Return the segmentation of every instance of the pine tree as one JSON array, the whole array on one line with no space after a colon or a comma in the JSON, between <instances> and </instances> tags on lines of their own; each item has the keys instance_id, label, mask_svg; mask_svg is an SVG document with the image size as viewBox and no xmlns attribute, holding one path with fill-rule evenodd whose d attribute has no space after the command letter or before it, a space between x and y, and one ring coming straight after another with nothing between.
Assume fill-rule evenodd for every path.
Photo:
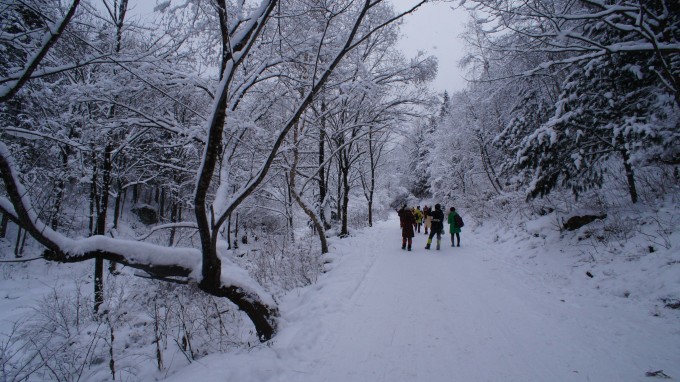
<instances>
[{"instance_id":1,"label":"pine tree","mask_svg":"<svg viewBox=\"0 0 680 382\"><path fill-rule=\"evenodd\" d=\"M532 170L533 176L528 192L530 197L543 196L559 185L571 189L575 196L590 189L602 186L610 159L618 159L622 165L631 201L636 204L638 197L634 168L637 163L659 157L673 157L678 155L668 151L678 145L680 135L677 128L677 108L673 101L674 95L660 81L653 69L657 57L651 53L627 52L599 57L589 61L585 71L581 68L573 68L562 86L563 91L555 104L554 115L533 132L524 138L518 151L518 167ZM607 43L636 39L634 34L607 30L598 25L586 31L592 38ZM523 130L536 122L519 119L515 121L515 129ZM535 116L542 112L533 103L524 108Z\"/></svg>"},{"instance_id":2,"label":"pine tree","mask_svg":"<svg viewBox=\"0 0 680 382\"><path fill-rule=\"evenodd\" d=\"M411 156L410 165L411 179L411 185L410 190L413 195L418 198L423 198L428 196L430 186L428 172L428 158L429 150L427 137L429 136L427 125L418 125L415 130L412 142L414 147Z\"/></svg>"}]
</instances>

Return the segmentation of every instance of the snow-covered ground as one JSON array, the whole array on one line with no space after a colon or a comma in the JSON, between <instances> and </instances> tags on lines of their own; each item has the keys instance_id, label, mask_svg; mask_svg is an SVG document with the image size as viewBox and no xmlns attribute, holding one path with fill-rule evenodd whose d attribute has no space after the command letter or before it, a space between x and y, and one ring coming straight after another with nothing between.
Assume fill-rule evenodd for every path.
<instances>
[{"instance_id":1,"label":"snow-covered ground","mask_svg":"<svg viewBox=\"0 0 680 382\"><path fill-rule=\"evenodd\" d=\"M647 285L657 285L654 291L634 289L645 283L644 276L626 290L628 271L624 262L574 264L579 249L559 249L564 243L550 244L551 234L547 224L527 228L527 235L502 235L497 227L464 227L462 247L451 248L448 236L442 241L442 250L424 250L425 236L421 233L415 239L413 252L402 251L398 222L393 215L390 220L356 233L351 239L333 239L328 272L315 284L289 293L280 302L282 318L279 333L272 342L235 354L216 354L200 359L169 377L168 381L438 381L647 381L668 376L673 380L680 380L680 316L677 310L654 306L649 297L680 292L679 255L671 249L646 262L636 260L634 264L656 279L646 279ZM654 378L646 374L661 371Z\"/></svg>"}]
</instances>

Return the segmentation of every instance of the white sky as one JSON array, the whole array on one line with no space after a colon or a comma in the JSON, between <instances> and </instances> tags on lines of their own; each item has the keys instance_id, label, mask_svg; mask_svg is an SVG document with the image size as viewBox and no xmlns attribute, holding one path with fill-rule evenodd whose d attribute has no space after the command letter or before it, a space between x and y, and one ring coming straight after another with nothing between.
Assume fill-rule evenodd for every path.
<instances>
[{"instance_id":1,"label":"white sky","mask_svg":"<svg viewBox=\"0 0 680 382\"><path fill-rule=\"evenodd\" d=\"M402 37L399 46L407 58L415 56L419 50L429 55L437 56L439 63L438 75L431 87L438 92L446 90L450 93L464 89L466 82L464 78L464 71L458 67L458 62L464 55L464 44L459 35L463 32L467 17L466 12L460 9L454 11L451 7L459 2L445 2L440 0L422 6L413 14L406 17L401 29ZM130 0L131 14L144 15L150 14L157 1L147 0ZM418 0L391 0L396 11L403 11L414 5Z\"/></svg>"},{"instance_id":2,"label":"white sky","mask_svg":"<svg viewBox=\"0 0 680 382\"><path fill-rule=\"evenodd\" d=\"M459 35L464 32L464 26L467 20L467 15L465 11L459 9L454 11L451 7L459 2L452 3L437 2L424 5L413 14L406 17L401 29L403 37L399 45L407 57L412 57L419 51L423 51L427 54L436 56L439 61L439 68L438 75L432 86L438 93L446 90L450 93L461 90L467 85L464 79L464 71L458 67L458 61L464 56L464 44ZM416 0L392 0L396 11L403 11L414 4Z\"/></svg>"}]
</instances>

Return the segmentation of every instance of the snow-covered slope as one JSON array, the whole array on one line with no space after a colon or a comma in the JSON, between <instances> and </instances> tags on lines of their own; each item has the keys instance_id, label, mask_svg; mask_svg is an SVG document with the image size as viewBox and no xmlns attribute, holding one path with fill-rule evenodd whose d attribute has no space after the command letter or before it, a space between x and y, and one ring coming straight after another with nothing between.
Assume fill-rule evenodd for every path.
<instances>
[{"instance_id":1,"label":"snow-covered slope","mask_svg":"<svg viewBox=\"0 0 680 382\"><path fill-rule=\"evenodd\" d=\"M591 279L582 272L589 267L572 264L574 257L543 242L547 238L533 235L504 237L490 226L463 229L462 247L451 248L447 236L440 251L423 249L426 237L420 233L415 239L413 252L402 251L398 221L394 217L348 239L333 241L329 270L318 283L290 293L281 301L282 323L280 332L271 343L237 354L221 354L208 356L174 374L169 381L467 381L647 381L649 372L664 371L656 375L680 379L680 328L677 311L651 312L648 300L619 297L602 287L618 284L598 284L601 274ZM664 289L678 291L680 277L674 277Z\"/></svg>"}]
</instances>

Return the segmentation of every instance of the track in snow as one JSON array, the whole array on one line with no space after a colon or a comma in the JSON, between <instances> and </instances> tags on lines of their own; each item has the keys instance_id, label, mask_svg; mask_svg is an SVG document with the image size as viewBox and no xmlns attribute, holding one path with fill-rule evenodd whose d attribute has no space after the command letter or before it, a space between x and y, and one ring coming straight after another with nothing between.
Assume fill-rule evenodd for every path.
<instances>
[{"instance_id":1,"label":"track in snow","mask_svg":"<svg viewBox=\"0 0 680 382\"><path fill-rule=\"evenodd\" d=\"M515 267L502 246L488 242L464 229L461 248L451 248L448 234L442 241L442 250L424 250L425 234L417 234L412 252L402 251L398 220L394 217L349 239L334 240L335 266L319 283L288 297L281 303L282 319L281 330L270 347L237 356L229 355L205 366L217 380L291 381L337 382L378 381L648 381L645 371L665 369L667 374L680 378L680 348L678 331L657 324L649 314L606 305L601 295L581 296L563 291L524 269ZM176 374L177 381L194 374L210 380L206 373L189 369Z\"/></svg>"}]
</instances>

